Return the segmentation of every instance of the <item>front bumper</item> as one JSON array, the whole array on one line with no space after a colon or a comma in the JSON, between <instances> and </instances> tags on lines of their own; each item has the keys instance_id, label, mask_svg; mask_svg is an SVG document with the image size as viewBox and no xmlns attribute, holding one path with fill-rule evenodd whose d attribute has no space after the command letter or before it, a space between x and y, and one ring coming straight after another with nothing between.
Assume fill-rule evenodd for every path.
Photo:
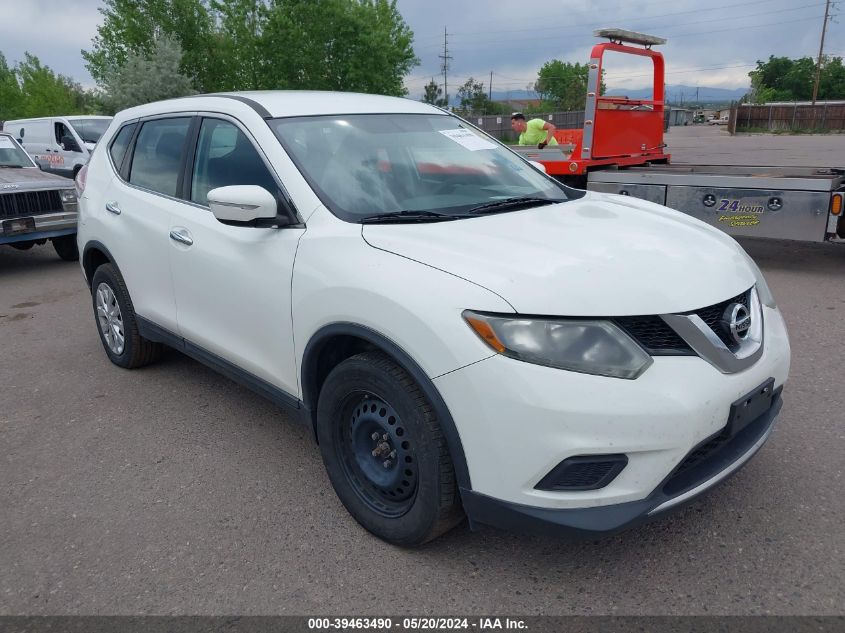
<instances>
[{"instance_id":1,"label":"front bumper","mask_svg":"<svg viewBox=\"0 0 845 633\"><path fill-rule=\"evenodd\" d=\"M571 531L612 532L677 505L713 486L751 457L767 438L781 405L780 396L772 400L771 408L745 429L757 429L752 442L735 435L726 451L687 487L675 483L664 491L667 480L696 448L724 433L733 403L772 379L778 395L789 374L790 347L784 324L779 311L764 307L765 335L762 354L754 365L734 374L725 374L697 356L658 356L646 372L633 381L554 370L497 355L433 379L456 424L464 450L471 484L461 491L471 521L515 527L516 517L535 517L542 523ZM538 483L559 464L571 457L622 454L628 463L607 485L591 490L538 490Z\"/></svg>"},{"instance_id":2,"label":"front bumper","mask_svg":"<svg viewBox=\"0 0 845 633\"><path fill-rule=\"evenodd\" d=\"M513 531L586 538L605 536L616 533L658 517L665 512L678 509L727 479L745 465L768 439L782 406L782 399L779 392L774 399L771 408L739 433L721 450L700 466L693 484L686 489L671 495L665 492L662 484L646 499L624 503L589 508L561 509L535 507L506 502L474 491L461 490L464 507L471 523L481 523ZM664 484L674 478L671 473Z\"/></svg>"},{"instance_id":3,"label":"front bumper","mask_svg":"<svg viewBox=\"0 0 845 633\"><path fill-rule=\"evenodd\" d=\"M34 230L8 235L0 232L0 244L52 238L75 233L77 228L78 213L74 211L63 211L59 212L31 216L34 221Z\"/></svg>"}]
</instances>

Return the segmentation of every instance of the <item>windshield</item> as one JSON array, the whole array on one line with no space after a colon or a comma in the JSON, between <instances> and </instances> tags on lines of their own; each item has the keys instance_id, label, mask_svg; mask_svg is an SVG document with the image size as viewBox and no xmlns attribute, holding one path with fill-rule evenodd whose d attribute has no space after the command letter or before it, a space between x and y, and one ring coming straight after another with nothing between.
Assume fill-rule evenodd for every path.
<instances>
[{"instance_id":1,"label":"windshield","mask_svg":"<svg viewBox=\"0 0 845 633\"><path fill-rule=\"evenodd\" d=\"M10 136L6 135L0 134L0 167L9 167L13 168L32 167L36 166L25 152Z\"/></svg>"},{"instance_id":2,"label":"windshield","mask_svg":"<svg viewBox=\"0 0 845 633\"><path fill-rule=\"evenodd\" d=\"M341 219L354 222L384 214L410 212L464 216L478 207L513 198L533 198L555 201L566 201L568 189L547 177L506 148L455 117L447 115L375 114L371 115L341 115L277 119L269 122L271 127L300 170L326 206ZM493 205L497 213L506 210L506 205Z\"/></svg>"},{"instance_id":3,"label":"windshield","mask_svg":"<svg viewBox=\"0 0 845 633\"><path fill-rule=\"evenodd\" d=\"M79 136L84 142L93 143L97 143L111 122L111 119L76 119L69 122Z\"/></svg>"}]
</instances>

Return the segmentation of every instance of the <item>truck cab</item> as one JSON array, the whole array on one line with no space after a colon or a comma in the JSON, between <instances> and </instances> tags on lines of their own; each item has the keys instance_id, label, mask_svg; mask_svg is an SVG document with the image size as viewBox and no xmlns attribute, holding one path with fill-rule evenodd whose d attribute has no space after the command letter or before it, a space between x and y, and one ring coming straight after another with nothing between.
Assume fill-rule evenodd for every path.
<instances>
[{"instance_id":1,"label":"truck cab","mask_svg":"<svg viewBox=\"0 0 845 633\"><path fill-rule=\"evenodd\" d=\"M3 129L11 134L44 171L69 178L74 178L83 165L87 163L91 152L111 121L111 116L70 116L46 117L7 121Z\"/></svg>"}]
</instances>

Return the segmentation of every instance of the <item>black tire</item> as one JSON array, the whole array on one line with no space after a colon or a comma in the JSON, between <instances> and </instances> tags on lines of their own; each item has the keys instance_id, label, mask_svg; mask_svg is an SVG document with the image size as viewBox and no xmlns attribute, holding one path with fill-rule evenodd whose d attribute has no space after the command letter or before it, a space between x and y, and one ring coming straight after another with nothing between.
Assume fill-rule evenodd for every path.
<instances>
[{"instance_id":1,"label":"black tire","mask_svg":"<svg viewBox=\"0 0 845 633\"><path fill-rule=\"evenodd\" d=\"M78 249L76 239L76 235L64 235L66 236L55 237L51 239L54 248L59 257L65 261L77 261L79 257Z\"/></svg>"},{"instance_id":2,"label":"black tire","mask_svg":"<svg viewBox=\"0 0 845 633\"><path fill-rule=\"evenodd\" d=\"M413 379L387 355L379 352L366 352L345 360L330 372L319 394L317 413L317 433L321 452L331 483L344 506L363 527L383 540L402 546L417 546L434 539L459 523L464 518L453 464L435 411ZM373 451L382 451L378 457L373 455L367 442L371 443Z\"/></svg>"},{"instance_id":3,"label":"black tire","mask_svg":"<svg viewBox=\"0 0 845 633\"><path fill-rule=\"evenodd\" d=\"M110 264L103 264L96 269L92 279L92 302L95 320L100 339L106 353L111 361L118 366L129 369L145 366L159 359L164 349L162 344L153 342L144 338L139 334L134 309L124 281L115 267ZM98 293L102 284L110 289L119 310L119 314L123 332L123 347L119 353L110 348L103 330L97 308Z\"/></svg>"}]
</instances>

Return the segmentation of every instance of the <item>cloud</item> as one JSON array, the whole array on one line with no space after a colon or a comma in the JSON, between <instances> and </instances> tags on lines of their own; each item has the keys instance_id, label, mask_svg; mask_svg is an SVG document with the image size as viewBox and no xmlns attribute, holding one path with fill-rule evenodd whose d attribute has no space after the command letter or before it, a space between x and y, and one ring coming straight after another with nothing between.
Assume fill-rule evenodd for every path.
<instances>
[{"instance_id":1,"label":"cloud","mask_svg":"<svg viewBox=\"0 0 845 633\"><path fill-rule=\"evenodd\" d=\"M825 2L821 0L714 0L708 4L695 0L676 0L671 3L659 0L587 0L546 2L534 4L461 0L458 10L453 0L398 0L398 7L415 34L415 49L422 62L406 83L412 97L422 92L421 86L433 76L442 84L443 26L448 27L450 59L450 85L457 85L471 75L488 85L492 69L494 90L522 89L533 80L542 64L555 58L570 62L587 62L591 46L600 41L591 34L597 28L616 27L667 37L667 44L658 48L666 58L666 82L734 89L749 85L748 73L759 59L767 59L770 55L794 57L817 55ZM634 64L622 63L615 69L607 65L609 87L640 88L650 82L650 74ZM845 37L844 24L829 23L826 51L842 54L845 47L837 44Z\"/></svg>"},{"instance_id":2,"label":"cloud","mask_svg":"<svg viewBox=\"0 0 845 633\"><path fill-rule=\"evenodd\" d=\"M713 0L705 4L698 0L548 0L540 3L480 0L398 0L399 10L415 34L414 47L422 62L405 81L412 97L417 97L431 77L442 83L443 28L448 29L450 91L471 76L488 86L492 70L494 90L519 90L535 80L541 64L555 58L571 62L586 62L591 46L598 41L592 34L594 29L614 26L668 37L668 43L660 48L667 60L667 82L735 89L748 84L747 74L758 60L777 54L792 57L816 55L824 8L824 0ZM40 58L43 64L88 86L93 84L79 49L89 49L101 20L101 0L4 0L15 9L5 11L0 26L0 49L9 61L19 61L27 50ZM649 79L625 66L609 70L609 86L618 83L630 88L642 87ZM845 19L829 23L826 50L845 56Z\"/></svg>"},{"instance_id":3,"label":"cloud","mask_svg":"<svg viewBox=\"0 0 845 633\"><path fill-rule=\"evenodd\" d=\"M35 55L55 72L72 77L84 85L89 85L93 83L84 65L80 50L89 48L102 17L97 10L102 4L99 0L19 0L14 3L14 10L4 11L4 16L0 23L0 50L10 63L23 60L25 51Z\"/></svg>"}]
</instances>

